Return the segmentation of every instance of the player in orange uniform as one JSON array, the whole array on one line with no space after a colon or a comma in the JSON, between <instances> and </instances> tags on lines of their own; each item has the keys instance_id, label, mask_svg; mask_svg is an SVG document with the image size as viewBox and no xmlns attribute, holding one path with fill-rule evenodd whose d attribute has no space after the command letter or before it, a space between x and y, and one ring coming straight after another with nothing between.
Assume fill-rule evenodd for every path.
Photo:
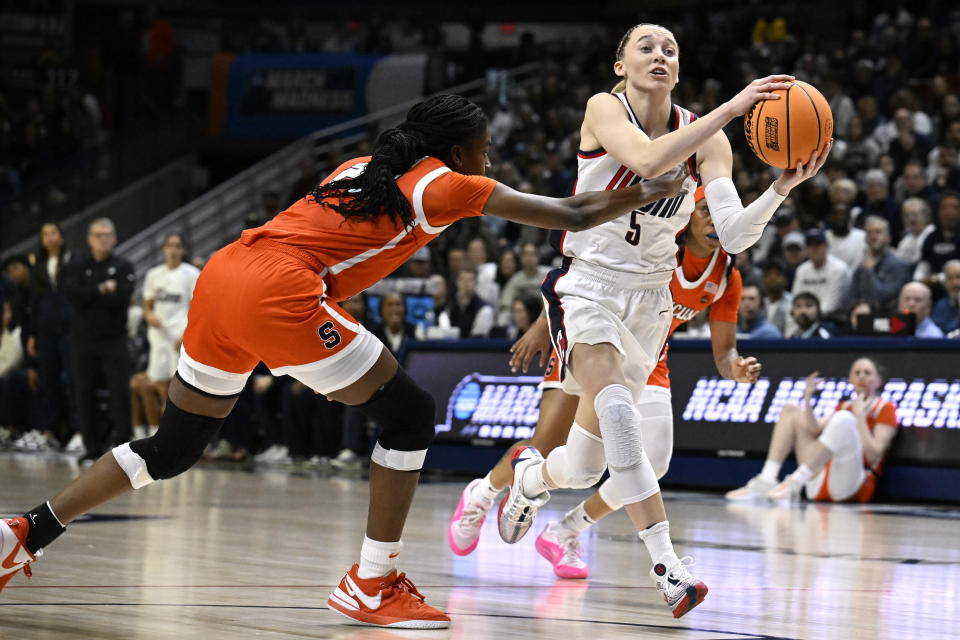
<instances>
[{"instance_id":1,"label":"player in orange uniform","mask_svg":"<svg viewBox=\"0 0 960 640\"><path fill-rule=\"evenodd\" d=\"M766 460L761 473L750 480L745 486L727 493L726 497L731 500L750 500L754 499L795 500L804 489L810 500L841 502L867 502L872 498L883 463L895 436L898 422L895 404L878 396L882 381L875 361L861 357L852 364L848 379L855 393L855 398L842 401L831 415L819 420L814 416L810 398L821 380L817 371L806 378L804 396L800 405L785 405L774 427ZM793 449L800 466L777 485L777 479L780 467Z\"/></svg>"},{"instance_id":2,"label":"player in orange uniform","mask_svg":"<svg viewBox=\"0 0 960 640\"><path fill-rule=\"evenodd\" d=\"M761 366L754 358L742 358L736 350L736 322L742 286L740 274L732 264L732 258L720 248L702 190L698 188L695 196L696 204L678 256L680 262L669 285L674 301L670 334L700 311L709 307L712 345L717 368L724 377L743 382L756 382ZM466 555L476 547L483 518L494 503L497 494L510 484L510 460L515 449L531 444L548 456L562 454L561 442L572 428L581 429L574 421L578 398L562 391L555 353L551 353L550 362L542 384L541 416L532 440L515 444L486 477L472 481L464 491L448 530L448 541L455 554ZM569 512L561 521L548 524L536 539L537 551L553 564L556 575L565 578L586 578L589 569L580 557L582 549L577 537L586 527L622 506L608 479L596 494ZM665 344L656 367L648 379L637 406L640 413L644 446L658 479L666 473L672 453L673 424L667 351ZM517 345L512 365L525 367L535 352L546 349L545 322L540 322L541 345L534 345L534 336Z\"/></svg>"},{"instance_id":3,"label":"player in orange uniform","mask_svg":"<svg viewBox=\"0 0 960 640\"><path fill-rule=\"evenodd\" d=\"M0 589L21 568L30 575L29 563L79 515L125 492L182 473L192 466L226 417L256 364L262 360L276 375L287 374L332 400L355 406L383 427L371 458L368 522L359 558L327 601L331 608L355 620L374 625L415 628L448 627L449 617L430 606L398 568L402 530L435 424L434 400L398 366L390 351L337 304L393 272L446 227L461 218L486 214L545 228L585 229L680 192L680 172L624 190L585 193L559 199L519 193L484 176L490 139L483 110L460 96L443 94L413 106L402 124L379 135L372 157L346 161L308 195L258 229L249 230L210 259L196 284L177 373L156 435L115 447L56 496L20 517L0 521Z\"/></svg>"}]
</instances>

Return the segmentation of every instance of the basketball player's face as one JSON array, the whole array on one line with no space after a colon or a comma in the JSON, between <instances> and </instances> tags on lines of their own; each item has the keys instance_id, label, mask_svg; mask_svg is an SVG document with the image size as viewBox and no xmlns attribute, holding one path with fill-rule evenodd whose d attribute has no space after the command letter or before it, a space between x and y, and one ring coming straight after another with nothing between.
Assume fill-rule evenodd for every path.
<instances>
[{"instance_id":1,"label":"basketball player's face","mask_svg":"<svg viewBox=\"0 0 960 640\"><path fill-rule=\"evenodd\" d=\"M873 395L879 387L881 380L874 364L867 358L856 360L851 368L848 380L854 388L858 395Z\"/></svg>"},{"instance_id":2,"label":"basketball player's face","mask_svg":"<svg viewBox=\"0 0 960 640\"><path fill-rule=\"evenodd\" d=\"M719 239L707 206L706 200L704 199L696 203L695 208L690 220L690 234L694 244L705 253L714 251L719 245Z\"/></svg>"},{"instance_id":3,"label":"basketball player's face","mask_svg":"<svg viewBox=\"0 0 960 640\"><path fill-rule=\"evenodd\" d=\"M617 75L628 79L630 83L639 88L649 91L672 90L678 81L679 69L679 50L673 34L664 29L651 26L644 26L636 29L624 51L623 59L616 62L614 68Z\"/></svg>"},{"instance_id":4,"label":"basketball player's face","mask_svg":"<svg viewBox=\"0 0 960 640\"><path fill-rule=\"evenodd\" d=\"M485 175L486 171L490 166L489 155L491 140L489 132L485 131L482 135L465 145L455 145L452 150L450 159L447 163L450 168L462 174L469 175Z\"/></svg>"}]
</instances>

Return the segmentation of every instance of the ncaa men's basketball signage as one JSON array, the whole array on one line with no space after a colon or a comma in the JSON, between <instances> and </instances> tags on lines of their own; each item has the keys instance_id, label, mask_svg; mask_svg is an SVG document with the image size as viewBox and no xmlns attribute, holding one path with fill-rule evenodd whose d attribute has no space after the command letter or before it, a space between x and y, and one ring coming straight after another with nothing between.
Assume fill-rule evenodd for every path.
<instances>
[{"instance_id":1,"label":"ncaa men's basketball signage","mask_svg":"<svg viewBox=\"0 0 960 640\"><path fill-rule=\"evenodd\" d=\"M218 55L212 63L211 77L209 130L212 135L244 137L297 137L402 101L419 97L422 91L426 56L388 56L345 54L258 54L240 56Z\"/></svg>"}]
</instances>

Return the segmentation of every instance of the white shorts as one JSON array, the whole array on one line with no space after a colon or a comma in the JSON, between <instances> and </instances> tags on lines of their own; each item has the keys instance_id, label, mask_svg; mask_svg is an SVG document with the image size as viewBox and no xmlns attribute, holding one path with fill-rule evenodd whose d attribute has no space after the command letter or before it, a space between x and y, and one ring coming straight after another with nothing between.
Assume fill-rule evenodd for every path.
<instances>
[{"instance_id":1,"label":"white shorts","mask_svg":"<svg viewBox=\"0 0 960 640\"><path fill-rule=\"evenodd\" d=\"M362 325L355 324L356 335L347 347L335 354L315 362L298 365L290 365L269 369L274 376L288 375L318 393L325 395L346 387L355 382L371 369L381 355L384 345ZM243 389L252 371L237 373L221 370L196 361L181 347L179 363L176 370L183 381L205 393L217 396L231 396L239 394Z\"/></svg>"},{"instance_id":2,"label":"white shorts","mask_svg":"<svg viewBox=\"0 0 960 640\"><path fill-rule=\"evenodd\" d=\"M179 351L176 344L166 339L150 339L149 344L149 358L146 373L149 379L154 382L167 381L171 380L177 370Z\"/></svg>"},{"instance_id":3,"label":"white shorts","mask_svg":"<svg viewBox=\"0 0 960 640\"><path fill-rule=\"evenodd\" d=\"M644 275L613 271L574 259L565 262L564 266L551 272L544 281L542 291L547 308L551 339L561 365L562 390L578 396L583 390L566 368L574 345L579 343L590 344L610 343L620 352L627 384L636 402L656 364L671 325L673 301L669 286L672 273Z\"/></svg>"},{"instance_id":4,"label":"white shorts","mask_svg":"<svg viewBox=\"0 0 960 640\"><path fill-rule=\"evenodd\" d=\"M811 500L820 495L825 481L829 499L838 502L846 501L859 490L864 481L867 472L864 467L862 443L856 428L855 418L848 411L838 411L833 415L825 426L824 431L830 430L828 447L833 453L828 465L807 482L805 486L806 496ZM825 435L821 434L820 441L824 440Z\"/></svg>"}]
</instances>

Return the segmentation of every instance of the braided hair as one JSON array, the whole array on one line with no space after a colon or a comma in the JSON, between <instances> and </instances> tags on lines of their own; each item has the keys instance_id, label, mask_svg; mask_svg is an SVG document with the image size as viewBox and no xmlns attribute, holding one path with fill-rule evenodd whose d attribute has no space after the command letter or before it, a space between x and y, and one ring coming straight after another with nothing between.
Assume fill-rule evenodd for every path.
<instances>
[{"instance_id":1,"label":"braided hair","mask_svg":"<svg viewBox=\"0 0 960 640\"><path fill-rule=\"evenodd\" d=\"M426 155L445 159L453 145L469 145L487 130L486 116L480 107L459 95L441 94L416 104L408 112L405 120L396 127L383 131L376 140L370 160L361 174L318 185L310 194L318 202L325 200L324 204L348 219L372 221L385 213L395 224L413 228L415 219L411 204L396 183L396 178L409 170L414 163Z\"/></svg>"}]
</instances>

